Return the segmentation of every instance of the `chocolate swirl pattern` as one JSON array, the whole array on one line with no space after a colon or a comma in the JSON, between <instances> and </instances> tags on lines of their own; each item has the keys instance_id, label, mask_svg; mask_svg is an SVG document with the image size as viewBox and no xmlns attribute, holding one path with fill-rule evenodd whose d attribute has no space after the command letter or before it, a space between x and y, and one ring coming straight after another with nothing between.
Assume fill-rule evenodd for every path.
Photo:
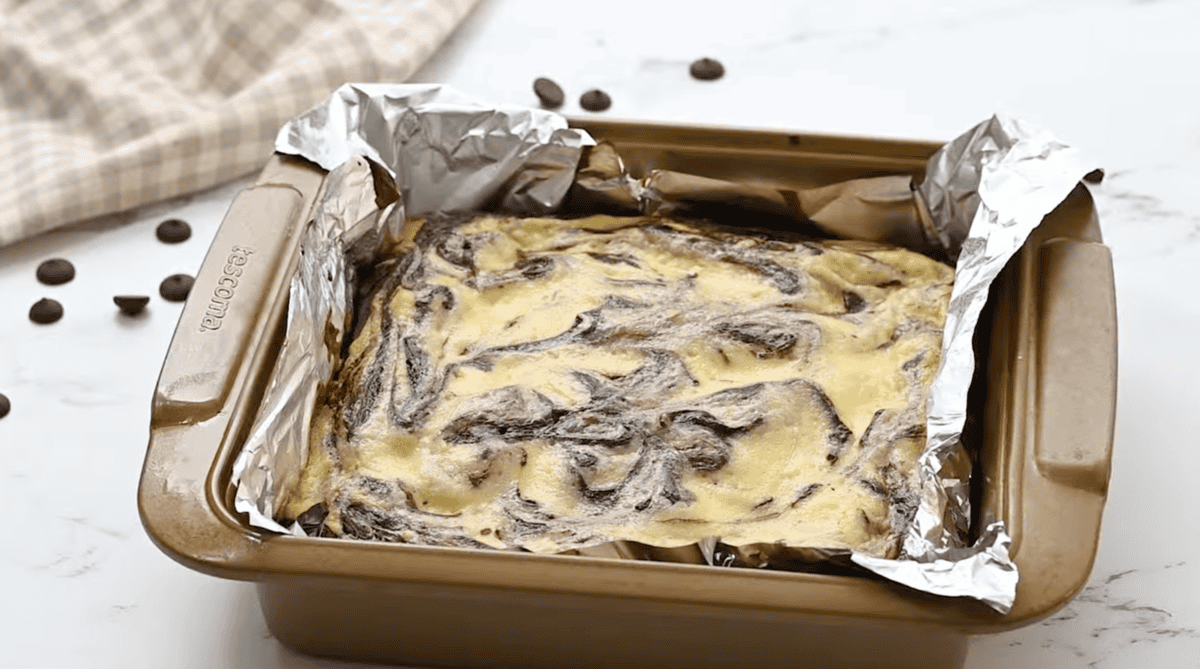
<instances>
[{"instance_id":1,"label":"chocolate swirl pattern","mask_svg":"<svg viewBox=\"0 0 1200 669\"><path fill-rule=\"evenodd\" d=\"M892 557L917 505L915 462L923 443L928 387L938 365L942 325L954 273L949 267L914 253L877 244L794 240L658 219L597 216L570 221L483 216L457 221L410 221L407 240L377 282L348 355L316 407L308 465L282 513L301 522L312 534L425 544L561 552L624 540L665 547L685 546L714 535L729 545L772 543L797 547L846 548Z\"/></svg>"}]
</instances>

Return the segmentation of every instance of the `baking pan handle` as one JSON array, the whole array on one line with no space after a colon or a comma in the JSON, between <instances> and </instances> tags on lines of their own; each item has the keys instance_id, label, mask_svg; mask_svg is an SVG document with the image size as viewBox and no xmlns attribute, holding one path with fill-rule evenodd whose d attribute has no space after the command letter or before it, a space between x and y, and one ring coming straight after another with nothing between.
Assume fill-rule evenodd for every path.
<instances>
[{"instance_id":1,"label":"baking pan handle","mask_svg":"<svg viewBox=\"0 0 1200 669\"><path fill-rule=\"evenodd\" d=\"M139 508L145 529L158 546L171 557L199 571L230 578L245 578L262 543L256 534L242 527L221 505L217 476L232 449L230 443L245 417L232 409L254 371L267 367L263 342L271 323L278 323L286 306L287 276L296 241L324 179L324 171L301 161L277 156L266 166L257 184L239 193L230 206L206 256L174 334L152 402L151 433L139 491Z\"/></svg>"},{"instance_id":2,"label":"baking pan handle","mask_svg":"<svg viewBox=\"0 0 1200 669\"><path fill-rule=\"evenodd\" d=\"M260 322L258 315L279 268L304 200L303 195L294 188L282 185L259 185L241 192L234 200L211 245L181 316L160 376L153 402L154 423L193 423L209 419L220 411L228 397L243 355L249 346L251 330ZM279 230L280 225L289 227L289 231Z\"/></svg>"},{"instance_id":3,"label":"baking pan handle","mask_svg":"<svg viewBox=\"0 0 1200 669\"><path fill-rule=\"evenodd\" d=\"M1014 552L1021 570L1016 601L1007 621L1015 625L1045 617L1065 604L1086 584L1097 550L1111 464L1117 392L1117 328L1113 269L1109 249L1098 241L1058 237L1044 242L1039 248L1037 266L1041 297L1038 301L1032 457L1025 460L1019 486L1021 530Z\"/></svg>"},{"instance_id":4,"label":"baking pan handle","mask_svg":"<svg viewBox=\"0 0 1200 669\"><path fill-rule=\"evenodd\" d=\"M1035 452L1036 465L1041 474L1059 484L1105 495L1110 471L1117 387L1117 331L1114 278L1110 250L1102 243L1060 238L1043 242L1039 254L1042 289L1039 310L1039 324L1037 397L1038 415Z\"/></svg>"}]
</instances>

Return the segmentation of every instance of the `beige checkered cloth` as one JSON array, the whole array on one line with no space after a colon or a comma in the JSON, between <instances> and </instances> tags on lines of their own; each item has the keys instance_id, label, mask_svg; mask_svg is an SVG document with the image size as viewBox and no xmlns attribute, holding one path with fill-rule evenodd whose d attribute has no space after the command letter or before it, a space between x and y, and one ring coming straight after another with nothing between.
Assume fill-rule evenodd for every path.
<instances>
[{"instance_id":1,"label":"beige checkered cloth","mask_svg":"<svg viewBox=\"0 0 1200 669\"><path fill-rule=\"evenodd\" d=\"M312 106L347 81L400 82L411 76L465 16L477 0L0 0L0 247L69 222L118 211L207 187L259 169L271 155L275 134L286 120Z\"/></svg>"}]
</instances>

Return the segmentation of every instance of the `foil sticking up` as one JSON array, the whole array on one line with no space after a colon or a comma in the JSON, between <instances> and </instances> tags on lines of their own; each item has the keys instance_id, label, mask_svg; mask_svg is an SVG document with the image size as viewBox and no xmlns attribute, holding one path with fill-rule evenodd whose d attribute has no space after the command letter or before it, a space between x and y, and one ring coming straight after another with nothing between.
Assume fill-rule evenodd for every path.
<instances>
[{"instance_id":1,"label":"foil sticking up","mask_svg":"<svg viewBox=\"0 0 1200 669\"><path fill-rule=\"evenodd\" d=\"M572 182L583 147L595 143L586 132L567 128L564 117L540 110L485 105L446 87L431 85L347 85L337 90L329 100L286 124L277 137L277 151L301 156L331 171L313 219L303 232L300 263L290 287L288 321L284 343L250 435L233 466L236 510L246 513L254 527L304 536L298 523L287 529L274 520L280 495L297 481L307 453L312 410L320 388L335 371L352 314L356 267L398 239L406 216L474 210L498 197L503 209L523 213L544 213L558 207Z\"/></svg>"},{"instance_id":2,"label":"foil sticking up","mask_svg":"<svg viewBox=\"0 0 1200 669\"><path fill-rule=\"evenodd\" d=\"M915 190L918 206L924 208L935 225L937 240L956 265L956 278L944 327L941 363L930 393L927 426L928 442L918 464L925 488L917 514L905 540L905 561L881 561L857 555L853 561L895 581L938 594L978 597L1000 612L1011 610L1018 576L1008 554L1011 539L1000 522L989 525L971 548L962 546L970 515L968 485L969 469L960 440L966 417L966 396L976 364L971 340L993 280L1041 222L1096 165L1046 131L1012 118L994 116L943 147L930 159L923 183Z\"/></svg>"},{"instance_id":3,"label":"foil sticking up","mask_svg":"<svg viewBox=\"0 0 1200 669\"><path fill-rule=\"evenodd\" d=\"M786 220L790 229L815 235L886 243L933 255L941 248L937 235L923 224L920 210L915 205L909 176L889 176L850 180L813 188L795 188L787 184L757 185L726 181L666 170L652 170L642 179L631 178L614 146L602 141L588 153L586 165L579 170L574 196L584 202L628 213L678 215L705 218L721 208L737 207L740 212L750 211L765 216Z\"/></svg>"},{"instance_id":4,"label":"foil sticking up","mask_svg":"<svg viewBox=\"0 0 1200 669\"><path fill-rule=\"evenodd\" d=\"M361 248L363 240L380 240L391 212L404 209L397 203L394 189L378 189L372 165L365 159L356 156L331 171L313 221L304 229L299 266L290 286L288 317L285 339L246 446L233 464L233 477L238 483L235 495L235 509L248 514L252 525L278 532L304 535L298 524L286 529L274 520L279 495L296 482L307 455L312 410L321 384L330 378L337 364L352 307L353 266L347 262L349 249L366 255L375 253Z\"/></svg>"},{"instance_id":5,"label":"foil sticking up","mask_svg":"<svg viewBox=\"0 0 1200 669\"><path fill-rule=\"evenodd\" d=\"M499 197L502 210L531 215L546 214L556 209L573 180L582 148L595 143L585 131L568 128L564 117L544 110L485 104L442 85L347 84L338 89L327 102L290 121L277 135L276 150L280 153L300 155L331 171L355 155L365 157L386 168L399 188L408 216L472 211Z\"/></svg>"},{"instance_id":6,"label":"foil sticking up","mask_svg":"<svg viewBox=\"0 0 1200 669\"><path fill-rule=\"evenodd\" d=\"M948 596L970 596L1006 613L1015 598L1017 571L1008 554L1011 540L1001 522L985 527L975 545L965 546L969 520L969 460L960 442L973 366L972 335L992 281L1030 233L1092 168L1071 149L1046 133L1012 119L993 117L944 147L931 160L919 188L902 176L847 181L818 188L791 189L733 183L666 171L654 171L641 180L630 177L611 145L596 145L577 175L576 167L591 138L548 111L481 104L447 87L434 85L346 85L324 103L287 124L277 136L278 152L300 155L331 171L323 201L305 235L300 266L292 284L287 336L252 434L235 464L236 508L248 514L252 525L276 531L304 534L298 525L288 530L273 520L280 493L296 480L305 459L312 408L320 387L332 375L349 322L356 265L399 238L405 217L489 209L527 216L555 213L571 188L571 204L646 213L692 214L714 204L791 217L818 233L890 243L957 261L957 278L944 331L942 360L929 403L928 442L919 464L923 487L922 501L897 561L852 554L853 563L917 589ZM687 560L717 565L766 562L755 547L730 548L715 538L692 547ZM596 550L625 558L666 557L659 549L623 545ZM839 558L833 552L792 556L802 560Z\"/></svg>"},{"instance_id":7,"label":"foil sticking up","mask_svg":"<svg viewBox=\"0 0 1200 669\"><path fill-rule=\"evenodd\" d=\"M703 213L706 203L731 202L760 213L789 215L819 232L845 238L885 242L948 259L957 269L945 327L940 368L932 387L927 420L927 444L918 465L923 488L920 505L906 537L901 560L890 560L859 553L850 555L854 563L913 588L942 595L975 597L1006 614L1012 607L1019 573L1008 555L1011 539L1001 521L984 528L974 546L965 546L970 517L970 459L960 441L966 415L967 393L976 367L971 340L991 284L1043 217L1056 207L1094 166L1076 151L1044 131L1014 119L996 116L982 123L943 147L930 159L923 182L915 187L908 177L882 177L847 181L817 188L793 190L735 183L655 169L640 180L629 176L614 149L603 142L593 150L577 184L595 202L643 213ZM792 552L796 557L820 559L809 549ZM741 564L756 564L754 557L741 557ZM708 563L715 564L711 551L704 551ZM838 551L826 551L825 559L836 557Z\"/></svg>"}]
</instances>

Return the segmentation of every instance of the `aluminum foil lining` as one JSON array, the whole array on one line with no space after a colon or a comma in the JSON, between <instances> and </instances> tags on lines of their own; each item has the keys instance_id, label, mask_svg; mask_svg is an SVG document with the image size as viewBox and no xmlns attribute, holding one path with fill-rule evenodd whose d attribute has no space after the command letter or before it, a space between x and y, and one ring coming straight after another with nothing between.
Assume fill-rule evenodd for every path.
<instances>
[{"instance_id":1,"label":"aluminum foil lining","mask_svg":"<svg viewBox=\"0 0 1200 669\"><path fill-rule=\"evenodd\" d=\"M331 171L355 156L365 157L386 168L399 188L408 217L476 210L499 195L502 209L532 215L551 213L560 203L572 181L582 148L595 143L583 130L568 128L564 116L543 110L483 103L444 85L346 84L327 101L287 123L276 137L276 152L302 156Z\"/></svg>"},{"instance_id":2,"label":"aluminum foil lining","mask_svg":"<svg viewBox=\"0 0 1200 669\"><path fill-rule=\"evenodd\" d=\"M235 509L248 515L254 527L305 536L298 523L286 529L274 520L277 498L296 481L306 459L312 411L321 384L331 377L352 310L353 264L349 263L347 250L360 250L363 240L380 240L388 236L384 233L402 208L393 191L378 193L371 163L355 156L329 173L324 193L313 220L304 230L297 273L290 285L288 317L284 342L246 445L234 463ZM390 195L392 201L381 209L378 204Z\"/></svg>"},{"instance_id":3,"label":"aluminum foil lining","mask_svg":"<svg viewBox=\"0 0 1200 669\"><path fill-rule=\"evenodd\" d=\"M577 194L583 193L587 200L611 209L650 215L657 214L704 218L716 216L736 205L739 215L748 210L763 218L784 221L789 229L814 235L886 243L933 255L946 256L926 211L914 205L911 178L903 175L855 179L817 187L802 187L782 182L767 184L747 184L658 169L637 180L630 176L615 148L602 140L590 153L576 180Z\"/></svg>"},{"instance_id":4,"label":"aluminum foil lining","mask_svg":"<svg viewBox=\"0 0 1200 669\"><path fill-rule=\"evenodd\" d=\"M277 151L310 159L330 172L313 219L304 230L299 266L291 284L285 340L251 432L233 467L235 509L248 515L251 525L277 532L305 535L297 522L287 529L274 520L279 496L297 480L306 459L312 410L322 384L332 377L351 318L356 262L369 260L399 237L405 217L474 210L498 198L502 209L525 214L548 213L559 206L571 185L583 148L595 144L587 132L568 128L564 117L541 110L485 104L441 85L343 85L326 102L287 123L277 135Z\"/></svg>"},{"instance_id":5,"label":"aluminum foil lining","mask_svg":"<svg viewBox=\"0 0 1200 669\"><path fill-rule=\"evenodd\" d=\"M975 365L972 337L992 282L1037 226L1096 165L1046 131L1013 118L994 116L943 147L929 160L924 181L915 191L918 206L924 207L949 258L956 259L956 277L944 326L941 365L931 388L927 427L928 440L918 464L924 487L920 506L905 541L904 552L908 560L886 561L855 555L853 561L882 575L915 588L939 594L977 597L1006 614L1014 601L1018 573L1008 554L1011 539L1000 522L989 525L974 546L963 548L960 538L970 516L968 485L969 466L962 453L960 439L966 416L966 398Z\"/></svg>"},{"instance_id":6,"label":"aluminum foil lining","mask_svg":"<svg viewBox=\"0 0 1200 669\"><path fill-rule=\"evenodd\" d=\"M974 597L1005 613L1011 610L1019 575L1009 556L1011 539L1001 521L987 526L972 547L963 545L969 531L971 462L960 441L966 414L967 394L975 368L972 338L992 282L1046 214L1055 208L1095 165L1048 133L1012 118L994 116L947 144L930 159L921 185L914 187L908 177L883 177L853 180L816 188L795 190L733 183L656 169L639 180L627 174L618 154L602 142L591 154L578 184L604 204L651 213L692 212L710 202L735 202L764 213L793 214L829 234L845 238L886 242L949 259L957 271L944 330L942 356L928 408L926 447L918 464L924 492L899 561L852 553L852 562L912 588L941 595ZM720 564L719 551L702 551L709 564Z\"/></svg>"},{"instance_id":7,"label":"aluminum foil lining","mask_svg":"<svg viewBox=\"0 0 1200 669\"><path fill-rule=\"evenodd\" d=\"M331 172L323 199L305 234L300 267L292 284L287 335L252 433L235 463L236 505L259 528L303 535L298 525L286 529L273 520L276 499L298 476L306 454L312 407L320 388L338 363L328 351L338 351L348 327L355 260L368 258L398 235L406 216L476 210L485 205L522 216L554 213L572 184L583 148L595 144L585 132L567 128L565 119L548 111L483 104L441 85L345 85L326 102L285 125L277 137L277 151L311 159ZM786 194L673 173L653 172L643 179L630 178L612 148L596 147L576 183L619 205L647 212L668 212L723 193L741 203L787 208L826 231L849 237L896 243L957 260L957 276L944 333L942 360L929 403L928 443L919 464L925 493L898 561L853 554L852 562L910 587L935 594L974 597L1002 612L1012 609L1018 574L1008 554L1011 540L1001 522L985 528L975 545L964 545L969 519L969 463L960 441L974 365L972 335L992 281L1033 230L1094 165L1045 132L1013 119L994 116L945 146L930 160L923 182L914 190L905 176L864 179ZM748 558L714 540L693 547L705 563L724 566ZM641 556L609 547L618 558ZM884 224L863 226L864 217Z\"/></svg>"}]
</instances>

